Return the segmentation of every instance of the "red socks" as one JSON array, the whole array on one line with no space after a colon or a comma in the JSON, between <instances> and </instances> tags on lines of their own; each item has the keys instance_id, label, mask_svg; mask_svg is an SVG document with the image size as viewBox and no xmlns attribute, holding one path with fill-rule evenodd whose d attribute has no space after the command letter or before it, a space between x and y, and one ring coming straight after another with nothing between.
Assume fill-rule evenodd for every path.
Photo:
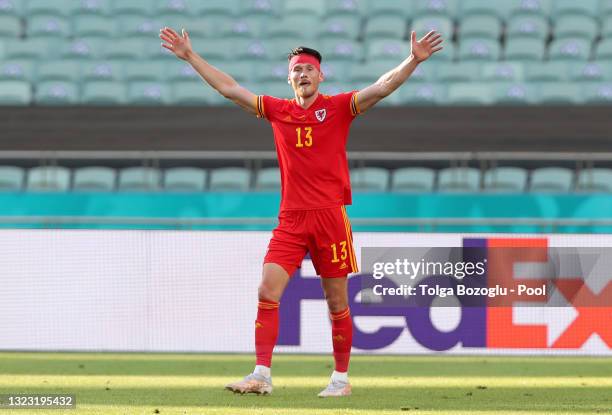
<instances>
[{"instance_id":1,"label":"red socks","mask_svg":"<svg viewBox=\"0 0 612 415\"><path fill-rule=\"evenodd\" d=\"M333 352L335 363L335 370L338 372L347 372L349 364L352 342L352 336L353 332L352 321L349 307L345 310L338 313L330 313L332 329Z\"/></svg>"},{"instance_id":2,"label":"red socks","mask_svg":"<svg viewBox=\"0 0 612 415\"><path fill-rule=\"evenodd\" d=\"M259 300L258 307L257 318L255 322L255 337L256 359L256 364L271 367L272 353L278 337L279 319L278 302L263 300Z\"/></svg>"}]
</instances>

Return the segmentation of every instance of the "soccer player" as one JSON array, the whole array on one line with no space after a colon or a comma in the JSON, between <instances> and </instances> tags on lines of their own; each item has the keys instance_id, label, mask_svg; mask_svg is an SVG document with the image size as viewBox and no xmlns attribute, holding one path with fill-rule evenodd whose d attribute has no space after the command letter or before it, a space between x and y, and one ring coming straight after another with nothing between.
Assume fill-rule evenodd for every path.
<instances>
[{"instance_id":1,"label":"soccer player","mask_svg":"<svg viewBox=\"0 0 612 415\"><path fill-rule=\"evenodd\" d=\"M331 320L333 351L335 367L328 385L318 396L325 397L351 395L351 387L347 376L352 342L352 321L348 305L347 275L358 271L352 241L352 231L344 206L351 204L349 173L345 148L350 126L355 117L372 107L403 84L419 64L441 49L442 37L433 30L417 41L415 32L411 32L411 54L400 64L383 75L373 84L361 90L330 96L319 93L319 85L325 78L320 66L322 58L318 51L304 47L295 48L288 56L288 81L294 92L295 98L288 100L265 95L257 96L237 83L232 77L213 66L192 50L189 34L183 29L181 35L166 26L160 32L162 46L189 63L210 86L248 112L271 122L281 173L281 202L278 226L274 229L263 264L263 273L258 292L259 299L255 329L256 366L253 372L240 381L225 386L234 392L265 394L272 393L271 360L278 333L278 314L279 302L291 276L299 266L308 251L316 271L320 277Z\"/></svg>"}]
</instances>

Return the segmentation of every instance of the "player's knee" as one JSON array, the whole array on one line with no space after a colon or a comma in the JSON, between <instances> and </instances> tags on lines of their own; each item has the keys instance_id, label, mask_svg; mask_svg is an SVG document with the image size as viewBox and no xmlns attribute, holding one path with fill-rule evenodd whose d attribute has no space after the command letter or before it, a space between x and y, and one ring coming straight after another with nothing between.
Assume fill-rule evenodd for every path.
<instances>
[{"instance_id":1,"label":"player's knee","mask_svg":"<svg viewBox=\"0 0 612 415\"><path fill-rule=\"evenodd\" d=\"M347 302L343 295L326 294L325 296L329 311L332 313L337 313L346 310L348 306Z\"/></svg>"},{"instance_id":2,"label":"player's knee","mask_svg":"<svg viewBox=\"0 0 612 415\"><path fill-rule=\"evenodd\" d=\"M274 287L272 287L268 284L262 282L259 286L258 291L258 299L261 300L274 301L278 302L280 299L280 294L279 290Z\"/></svg>"}]
</instances>

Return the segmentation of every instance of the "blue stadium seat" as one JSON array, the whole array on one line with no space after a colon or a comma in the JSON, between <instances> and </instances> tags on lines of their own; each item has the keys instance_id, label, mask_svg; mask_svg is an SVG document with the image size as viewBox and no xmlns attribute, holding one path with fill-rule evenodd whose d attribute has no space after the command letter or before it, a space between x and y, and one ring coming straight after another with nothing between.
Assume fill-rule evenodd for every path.
<instances>
[{"instance_id":1,"label":"blue stadium seat","mask_svg":"<svg viewBox=\"0 0 612 415\"><path fill-rule=\"evenodd\" d=\"M570 15L564 15L556 20L554 24L554 35L556 39L571 38L581 38L591 42L598 36L599 30L599 22L593 17L581 15L576 16Z\"/></svg>"},{"instance_id":2,"label":"blue stadium seat","mask_svg":"<svg viewBox=\"0 0 612 415\"><path fill-rule=\"evenodd\" d=\"M250 186L251 176L250 170L245 168L231 167L226 167L222 168L217 168L212 170L210 176L210 191L244 191L248 190Z\"/></svg>"},{"instance_id":3,"label":"blue stadium seat","mask_svg":"<svg viewBox=\"0 0 612 415\"><path fill-rule=\"evenodd\" d=\"M475 82L480 80L480 68L483 64L481 62L473 61L465 61L461 62L457 62L441 63L437 65L436 79L441 82Z\"/></svg>"},{"instance_id":4,"label":"blue stadium seat","mask_svg":"<svg viewBox=\"0 0 612 415\"><path fill-rule=\"evenodd\" d=\"M48 81L36 84L34 101L38 104L49 105L74 105L78 104L79 98L79 93L78 86L76 83L61 81Z\"/></svg>"},{"instance_id":5,"label":"blue stadium seat","mask_svg":"<svg viewBox=\"0 0 612 415\"><path fill-rule=\"evenodd\" d=\"M484 84L475 84L470 82L468 83L457 83L449 84L448 89L448 103L452 105L487 105L493 103L493 94L490 85Z\"/></svg>"},{"instance_id":6,"label":"blue stadium seat","mask_svg":"<svg viewBox=\"0 0 612 415\"><path fill-rule=\"evenodd\" d=\"M140 62L147 59L147 51L146 47L147 43L144 39L138 38L122 38L118 39L114 39L112 43L107 44L102 51L101 58L109 60L123 60L127 63ZM156 42L154 46L159 48L159 43Z\"/></svg>"},{"instance_id":7,"label":"blue stadium seat","mask_svg":"<svg viewBox=\"0 0 612 415\"><path fill-rule=\"evenodd\" d=\"M599 8L599 0L582 0L578 1L572 0L555 0L553 3L553 7L552 12L553 18L558 18L566 16L571 16L575 17L582 16L594 17L598 16Z\"/></svg>"},{"instance_id":8,"label":"blue stadium seat","mask_svg":"<svg viewBox=\"0 0 612 415\"><path fill-rule=\"evenodd\" d=\"M554 60L571 60L569 61L581 60L585 61L588 60L591 54L591 42L585 39L579 38L567 38L565 39L557 39L552 42L549 47L549 59Z\"/></svg>"},{"instance_id":9,"label":"blue stadium seat","mask_svg":"<svg viewBox=\"0 0 612 415\"><path fill-rule=\"evenodd\" d=\"M486 15L475 15L471 16L466 16L461 20L459 28L459 33L462 40L470 37L483 38L487 38L493 40L498 41L501 36L502 30L502 24L498 17Z\"/></svg>"},{"instance_id":10,"label":"blue stadium seat","mask_svg":"<svg viewBox=\"0 0 612 415\"><path fill-rule=\"evenodd\" d=\"M155 4L154 15L158 16L165 15L190 16L196 14L196 10L193 7L193 2L186 0L157 0Z\"/></svg>"},{"instance_id":11,"label":"blue stadium seat","mask_svg":"<svg viewBox=\"0 0 612 415\"><path fill-rule=\"evenodd\" d=\"M382 192L387 191L390 174L388 169L375 167L365 167L361 168L351 169L350 173L351 187L356 191L378 191Z\"/></svg>"},{"instance_id":12,"label":"blue stadium seat","mask_svg":"<svg viewBox=\"0 0 612 415\"><path fill-rule=\"evenodd\" d=\"M552 61L550 62L537 62L525 63L525 79L529 82L559 82L566 81L569 76L569 69L568 62L562 61Z\"/></svg>"},{"instance_id":13,"label":"blue stadium seat","mask_svg":"<svg viewBox=\"0 0 612 415\"><path fill-rule=\"evenodd\" d=\"M285 16L296 15L312 15L318 17L324 16L325 11L325 0L311 0L307 1L299 0L285 0L284 5L284 12Z\"/></svg>"},{"instance_id":14,"label":"blue stadium seat","mask_svg":"<svg viewBox=\"0 0 612 415\"><path fill-rule=\"evenodd\" d=\"M326 10L326 16L347 16L360 17L364 13L365 1L363 0L325 0Z\"/></svg>"},{"instance_id":15,"label":"blue stadium seat","mask_svg":"<svg viewBox=\"0 0 612 415\"><path fill-rule=\"evenodd\" d=\"M496 62L492 63L486 63L482 65L481 74L484 81L511 82L519 82L524 80L524 66L522 62Z\"/></svg>"},{"instance_id":16,"label":"blue stadium seat","mask_svg":"<svg viewBox=\"0 0 612 415\"><path fill-rule=\"evenodd\" d=\"M488 0L463 0L458 3L459 8L459 12L463 19L464 18L470 16L487 16L497 18L501 18L505 16L507 12L508 1L496 2L492 2Z\"/></svg>"},{"instance_id":17,"label":"blue stadium seat","mask_svg":"<svg viewBox=\"0 0 612 415\"><path fill-rule=\"evenodd\" d=\"M609 105L612 104L612 83L587 83L584 87L582 97L583 101L588 104L594 104L598 105L605 104Z\"/></svg>"},{"instance_id":18,"label":"blue stadium seat","mask_svg":"<svg viewBox=\"0 0 612 415\"><path fill-rule=\"evenodd\" d=\"M603 192L608 193L612 192L612 169L606 168L591 168L589 169L581 170L577 177L577 181L575 190L581 192Z\"/></svg>"},{"instance_id":19,"label":"blue stadium seat","mask_svg":"<svg viewBox=\"0 0 612 415\"><path fill-rule=\"evenodd\" d=\"M65 59L100 59L103 55L102 51L106 41L105 39L92 37L94 38L75 38L63 44L60 50L60 58Z\"/></svg>"},{"instance_id":20,"label":"blue stadium seat","mask_svg":"<svg viewBox=\"0 0 612 415\"><path fill-rule=\"evenodd\" d=\"M67 0L56 0L52 1L44 0L28 0L25 4L23 15L29 18L35 16L43 14L49 15L50 14L54 14L60 16L67 16L70 11L70 2Z\"/></svg>"},{"instance_id":21,"label":"blue stadium seat","mask_svg":"<svg viewBox=\"0 0 612 415\"><path fill-rule=\"evenodd\" d=\"M522 15L536 15L546 17L550 14L552 7L552 0L510 0L510 4L507 6L508 10L508 14L511 16Z\"/></svg>"},{"instance_id":22,"label":"blue stadium seat","mask_svg":"<svg viewBox=\"0 0 612 415\"><path fill-rule=\"evenodd\" d=\"M413 20L410 31L416 31L417 37L419 39L430 31L434 30L441 34L446 41L446 43L451 43L453 32L453 22L449 17L440 15L425 15Z\"/></svg>"},{"instance_id":23,"label":"blue stadium seat","mask_svg":"<svg viewBox=\"0 0 612 415\"><path fill-rule=\"evenodd\" d=\"M612 62L577 62L570 65L570 77L573 82L599 82L612 81Z\"/></svg>"},{"instance_id":24,"label":"blue stadium seat","mask_svg":"<svg viewBox=\"0 0 612 415\"><path fill-rule=\"evenodd\" d=\"M570 191L572 187L573 177L573 171L567 168L553 167L546 167L533 170L531 177L530 192L548 192L565 193Z\"/></svg>"},{"instance_id":25,"label":"blue stadium seat","mask_svg":"<svg viewBox=\"0 0 612 415\"><path fill-rule=\"evenodd\" d=\"M90 36L99 37L114 37L117 33L117 22L116 18L94 15L77 16L73 20L73 32L75 37L86 37Z\"/></svg>"},{"instance_id":26,"label":"blue stadium seat","mask_svg":"<svg viewBox=\"0 0 612 415\"><path fill-rule=\"evenodd\" d=\"M395 192L431 192L434 190L435 178L435 172L433 169L420 167L408 167L394 170L392 174L392 179L391 190Z\"/></svg>"},{"instance_id":27,"label":"blue stadium seat","mask_svg":"<svg viewBox=\"0 0 612 415\"><path fill-rule=\"evenodd\" d=\"M233 16L238 14L239 6L239 0L208 0L204 1L197 1L193 3L194 13L204 16L211 16L215 17L220 16Z\"/></svg>"},{"instance_id":28,"label":"blue stadium seat","mask_svg":"<svg viewBox=\"0 0 612 415\"><path fill-rule=\"evenodd\" d=\"M241 3L239 11L240 15L258 15L277 16L281 14L282 10L282 2L275 0L241 0Z\"/></svg>"},{"instance_id":29,"label":"blue stadium seat","mask_svg":"<svg viewBox=\"0 0 612 415\"><path fill-rule=\"evenodd\" d=\"M480 187L480 172L477 168L461 167L452 167L440 170L438 174L438 191L443 192L478 192Z\"/></svg>"},{"instance_id":30,"label":"blue stadium seat","mask_svg":"<svg viewBox=\"0 0 612 415\"><path fill-rule=\"evenodd\" d=\"M270 24L273 19L255 15L257 16L245 16L238 18L230 19L226 19L220 22L215 30L208 35L212 37L227 38L237 38L241 37L248 38L262 38L266 29Z\"/></svg>"},{"instance_id":31,"label":"blue stadium seat","mask_svg":"<svg viewBox=\"0 0 612 415\"><path fill-rule=\"evenodd\" d=\"M397 66L398 62L394 59L389 59L387 60L375 60L369 61L364 64L354 65L350 66L350 80L357 83L372 83L379 79L382 75Z\"/></svg>"},{"instance_id":32,"label":"blue stadium seat","mask_svg":"<svg viewBox=\"0 0 612 415\"><path fill-rule=\"evenodd\" d=\"M535 87L531 84L517 82L513 83L499 83L493 86L493 100L495 104L504 105L523 105L532 104L537 101L537 92Z\"/></svg>"},{"instance_id":33,"label":"blue stadium seat","mask_svg":"<svg viewBox=\"0 0 612 415\"><path fill-rule=\"evenodd\" d=\"M546 17L538 15L520 15L510 18L507 24L506 33L507 39L516 38L538 39L544 41L549 34L550 30L548 19Z\"/></svg>"},{"instance_id":34,"label":"blue stadium seat","mask_svg":"<svg viewBox=\"0 0 612 415\"><path fill-rule=\"evenodd\" d=\"M4 80L30 81L34 80L34 71L35 61L29 60L4 60L0 62L0 77Z\"/></svg>"},{"instance_id":35,"label":"blue stadium seat","mask_svg":"<svg viewBox=\"0 0 612 415\"><path fill-rule=\"evenodd\" d=\"M150 14L153 12L155 3L154 0L131 0L127 1L123 0L114 0L112 13L117 16L128 15L138 15L145 16Z\"/></svg>"},{"instance_id":36,"label":"blue stadium seat","mask_svg":"<svg viewBox=\"0 0 612 415\"><path fill-rule=\"evenodd\" d=\"M77 168L73 170L73 185L72 187L74 191L107 191L109 192L115 190L115 186L117 174L116 170L109 167L89 166L87 167Z\"/></svg>"},{"instance_id":37,"label":"blue stadium seat","mask_svg":"<svg viewBox=\"0 0 612 415\"><path fill-rule=\"evenodd\" d=\"M118 37L122 36L132 38L143 38L152 42L152 39L159 40L159 30L164 24L159 20L158 16L153 17L137 15L119 15L117 23ZM180 30L180 28L175 28L175 30Z\"/></svg>"},{"instance_id":38,"label":"blue stadium seat","mask_svg":"<svg viewBox=\"0 0 612 415\"><path fill-rule=\"evenodd\" d=\"M49 81L64 81L78 83L81 77L81 68L78 61L72 60L52 60L50 61L45 61L40 63L38 67L36 78L38 82Z\"/></svg>"},{"instance_id":39,"label":"blue stadium seat","mask_svg":"<svg viewBox=\"0 0 612 415\"><path fill-rule=\"evenodd\" d=\"M281 189L281 182L280 171L278 167L271 167L269 168L263 168L258 171L256 178L255 189L261 191L277 191Z\"/></svg>"},{"instance_id":40,"label":"blue stadium seat","mask_svg":"<svg viewBox=\"0 0 612 415\"><path fill-rule=\"evenodd\" d=\"M339 82L345 80L348 70L348 66L345 61L333 60L324 59L321 65L321 70L323 73L325 81L334 82ZM393 67L392 65L389 69Z\"/></svg>"},{"instance_id":41,"label":"blue stadium seat","mask_svg":"<svg viewBox=\"0 0 612 415\"><path fill-rule=\"evenodd\" d=\"M118 61L103 60L99 61L84 62L81 66L80 79L82 81L112 81L119 82L124 80L123 65Z\"/></svg>"},{"instance_id":42,"label":"blue stadium seat","mask_svg":"<svg viewBox=\"0 0 612 415\"><path fill-rule=\"evenodd\" d=\"M27 189L30 191L68 191L70 187L70 169L60 166L40 166L29 169L27 175Z\"/></svg>"},{"instance_id":43,"label":"blue stadium seat","mask_svg":"<svg viewBox=\"0 0 612 415\"><path fill-rule=\"evenodd\" d=\"M459 60L475 60L494 61L499 60L501 53L501 48L498 41L486 38L470 38L461 40L459 47Z\"/></svg>"},{"instance_id":44,"label":"blue stadium seat","mask_svg":"<svg viewBox=\"0 0 612 415\"><path fill-rule=\"evenodd\" d=\"M125 104L127 101L127 87L122 83L114 81L91 81L89 82L85 82L82 87L81 103L88 105L100 105L104 106Z\"/></svg>"},{"instance_id":45,"label":"blue stadium seat","mask_svg":"<svg viewBox=\"0 0 612 415\"><path fill-rule=\"evenodd\" d=\"M485 191L490 192L523 192L526 190L528 175L527 170L517 167L500 167L496 168L493 168L486 171L483 178L483 186Z\"/></svg>"},{"instance_id":46,"label":"blue stadium seat","mask_svg":"<svg viewBox=\"0 0 612 415\"><path fill-rule=\"evenodd\" d=\"M566 105L571 105L580 104L582 101L582 88L579 84L562 82L539 83L539 104Z\"/></svg>"},{"instance_id":47,"label":"blue stadium seat","mask_svg":"<svg viewBox=\"0 0 612 415\"><path fill-rule=\"evenodd\" d=\"M123 79L128 82L141 81L158 81L165 80L167 75L165 63L154 60L139 60L135 61L128 61L122 62L123 66Z\"/></svg>"},{"instance_id":48,"label":"blue stadium seat","mask_svg":"<svg viewBox=\"0 0 612 415\"><path fill-rule=\"evenodd\" d=\"M599 16L606 17L608 17L612 15L612 0L601 0L600 3Z\"/></svg>"},{"instance_id":49,"label":"blue stadium seat","mask_svg":"<svg viewBox=\"0 0 612 415\"><path fill-rule=\"evenodd\" d=\"M597 60L608 61L612 61L612 38L604 39L596 45L595 53L595 57Z\"/></svg>"},{"instance_id":50,"label":"blue stadium seat","mask_svg":"<svg viewBox=\"0 0 612 415\"><path fill-rule=\"evenodd\" d=\"M245 39L243 40L238 40L233 42L233 51L235 58L239 59L262 60L264 61L272 59L273 53L280 53L278 49L274 50L270 43L255 39Z\"/></svg>"},{"instance_id":51,"label":"blue stadium seat","mask_svg":"<svg viewBox=\"0 0 612 415\"><path fill-rule=\"evenodd\" d=\"M34 39L29 39L7 42L4 47L4 57L7 59L28 59L41 61L51 55L52 50L50 41L43 38L38 38Z\"/></svg>"},{"instance_id":52,"label":"blue stadium seat","mask_svg":"<svg viewBox=\"0 0 612 415\"><path fill-rule=\"evenodd\" d=\"M365 12L367 17L370 18L378 16L398 16L404 18L408 18L413 10L410 3L408 5L406 1L398 0L365 0Z\"/></svg>"},{"instance_id":53,"label":"blue stadium seat","mask_svg":"<svg viewBox=\"0 0 612 415\"><path fill-rule=\"evenodd\" d=\"M39 37L47 39L52 38L66 38L73 35L73 33L71 25L68 19L57 15L39 15L30 18L27 20L26 29L26 34L28 38L34 38Z\"/></svg>"},{"instance_id":54,"label":"blue stadium seat","mask_svg":"<svg viewBox=\"0 0 612 415\"><path fill-rule=\"evenodd\" d=\"M164 171L164 189L167 191L180 191L201 192L205 190L208 176L207 170L195 167L176 167L174 168L169 168Z\"/></svg>"},{"instance_id":55,"label":"blue stadium seat","mask_svg":"<svg viewBox=\"0 0 612 415\"><path fill-rule=\"evenodd\" d=\"M104 16L108 16L111 14L112 6L112 0L84 0L80 1L73 1L69 3L69 15L75 17L73 16L95 15Z\"/></svg>"},{"instance_id":56,"label":"blue stadium seat","mask_svg":"<svg viewBox=\"0 0 612 415\"><path fill-rule=\"evenodd\" d=\"M399 93L401 102L406 105L415 105L419 106L432 105L438 105L446 103L447 95L447 86L439 83L425 83L417 84L409 83L400 88Z\"/></svg>"},{"instance_id":57,"label":"blue stadium seat","mask_svg":"<svg viewBox=\"0 0 612 415\"><path fill-rule=\"evenodd\" d=\"M457 11L458 5L457 7L458 2L455 0L416 0L416 8L415 12L416 16L419 16L427 14L436 14L445 15L451 17L455 16Z\"/></svg>"},{"instance_id":58,"label":"blue stadium seat","mask_svg":"<svg viewBox=\"0 0 612 415\"><path fill-rule=\"evenodd\" d=\"M154 82L133 82L128 84L128 103L132 105L159 105L168 104L170 100L170 91L167 84Z\"/></svg>"},{"instance_id":59,"label":"blue stadium seat","mask_svg":"<svg viewBox=\"0 0 612 415\"><path fill-rule=\"evenodd\" d=\"M148 167L129 167L120 169L118 179L118 189L122 191L155 191L159 189L161 181L161 174L160 169Z\"/></svg>"},{"instance_id":60,"label":"blue stadium seat","mask_svg":"<svg viewBox=\"0 0 612 415\"><path fill-rule=\"evenodd\" d=\"M269 23L266 29L266 36L273 39L284 38L290 38L299 39L303 42L316 36L316 30L305 30L305 28L314 28L319 25L320 19L312 15L291 15L281 18L283 19L272 19Z\"/></svg>"},{"instance_id":61,"label":"blue stadium seat","mask_svg":"<svg viewBox=\"0 0 612 415\"><path fill-rule=\"evenodd\" d=\"M359 16L346 15L348 16L334 16L326 18L320 26L318 26L318 36L323 39L340 38L338 39L356 40L359 36L361 28L361 22Z\"/></svg>"},{"instance_id":62,"label":"blue stadium seat","mask_svg":"<svg viewBox=\"0 0 612 415\"><path fill-rule=\"evenodd\" d=\"M410 44L406 41L394 39L378 39L365 42L367 51L366 60L371 61L381 59L397 59L399 63L410 55Z\"/></svg>"},{"instance_id":63,"label":"blue stadium seat","mask_svg":"<svg viewBox=\"0 0 612 415\"><path fill-rule=\"evenodd\" d=\"M0 12L5 15L17 16L21 16L24 12L23 7L25 4L25 2L18 0L3 0L0 3ZM343 0L338 0L341 1Z\"/></svg>"},{"instance_id":64,"label":"blue stadium seat","mask_svg":"<svg viewBox=\"0 0 612 415\"><path fill-rule=\"evenodd\" d=\"M359 61L363 59L364 55L364 51L362 43L350 40L336 39L323 40L321 52L327 59L354 61Z\"/></svg>"},{"instance_id":65,"label":"blue stadium seat","mask_svg":"<svg viewBox=\"0 0 612 415\"><path fill-rule=\"evenodd\" d=\"M192 66L185 62L177 59L177 60L166 62L165 61L163 70L165 75L163 79L170 81L197 81L201 80L198 73L194 70ZM225 63L222 68L223 70L227 72L226 66L230 63Z\"/></svg>"},{"instance_id":66,"label":"blue stadium seat","mask_svg":"<svg viewBox=\"0 0 612 415\"><path fill-rule=\"evenodd\" d=\"M225 99L221 96L212 88L204 84L200 81L176 81L171 83L170 103L174 105L186 105L190 106L209 105L217 105L225 103Z\"/></svg>"},{"instance_id":67,"label":"blue stadium seat","mask_svg":"<svg viewBox=\"0 0 612 415\"><path fill-rule=\"evenodd\" d=\"M25 171L22 167L12 166L0 166L0 191L20 191L23 187L25 175Z\"/></svg>"},{"instance_id":68,"label":"blue stadium seat","mask_svg":"<svg viewBox=\"0 0 612 415\"><path fill-rule=\"evenodd\" d=\"M10 81L0 80L0 106L5 105L29 105L32 100L32 89L30 84L25 81Z\"/></svg>"},{"instance_id":69,"label":"blue stadium seat","mask_svg":"<svg viewBox=\"0 0 612 415\"><path fill-rule=\"evenodd\" d=\"M525 61L542 61L545 56L545 50L546 46L544 40L535 38L531 39L527 38L511 38L506 41L505 51L504 55L506 60Z\"/></svg>"},{"instance_id":70,"label":"blue stadium seat","mask_svg":"<svg viewBox=\"0 0 612 415\"><path fill-rule=\"evenodd\" d=\"M15 39L20 37L22 33L21 22L19 17L11 15L0 15L0 38L11 38Z\"/></svg>"},{"instance_id":71,"label":"blue stadium seat","mask_svg":"<svg viewBox=\"0 0 612 415\"><path fill-rule=\"evenodd\" d=\"M405 19L400 15L383 15L381 16L375 16L368 19L365 26L364 38L368 40L379 38L392 38L403 39L406 35L407 24Z\"/></svg>"}]
</instances>

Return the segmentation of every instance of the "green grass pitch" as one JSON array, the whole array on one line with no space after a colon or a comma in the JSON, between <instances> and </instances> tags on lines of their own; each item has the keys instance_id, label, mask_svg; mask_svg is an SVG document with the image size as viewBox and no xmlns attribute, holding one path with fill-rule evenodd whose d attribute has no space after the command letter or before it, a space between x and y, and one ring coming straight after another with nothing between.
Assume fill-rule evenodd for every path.
<instances>
[{"instance_id":1,"label":"green grass pitch","mask_svg":"<svg viewBox=\"0 0 612 415\"><path fill-rule=\"evenodd\" d=\"M315 395L326 385L331 369L331 356L278 355L274 357L273 378L275 389L271 396L237 395L223 389L224 384L242 377L252 369L253 357L245 355L206 354L78 353L9 353L0 353L0 394L17 393L67 393L76 395L77 408L72 410L0 409L0 415L119 414L216 414L220 415L283 414L310 415L345 414L357 415L416 414L446 415L471 414L481 415L504 414L543 415L612 414L612 358L546 357L353 356L351 363L352 397L336 399L320 399Z\"/></svg>"}]
</instances>

